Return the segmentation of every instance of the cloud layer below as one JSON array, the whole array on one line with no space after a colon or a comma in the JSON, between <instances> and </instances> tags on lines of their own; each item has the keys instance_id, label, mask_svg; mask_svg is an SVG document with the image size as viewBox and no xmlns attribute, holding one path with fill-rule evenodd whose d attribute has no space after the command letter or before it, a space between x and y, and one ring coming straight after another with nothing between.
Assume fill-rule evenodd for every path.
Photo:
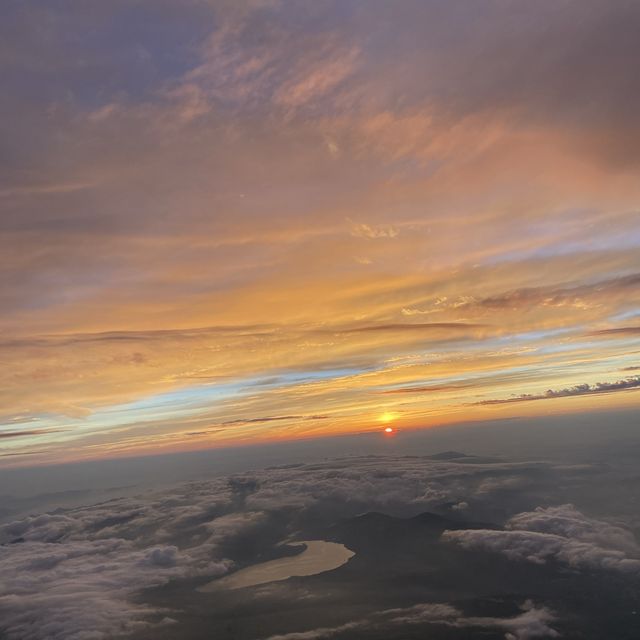
<instances>
[{"instance_id":1,"label":"cloud layer below","mask_svg":"<svg viewBox=\"0 0 640 640\"><path fill-rule=\"evenodd\" d=\"M482 530L464 531L448 531L443 534L443 539L460 544L468 549L502 553L511 560L532 562L539 564L556 561L578 569L605 569L640 574L640 549L633 535L626 529L586 517L571 504L539 509L532 512L520 513L509 520L505 531Z\"/></svg>"},{"instance_id":2,"label":"cloud layer below","mask_svg":"<svg viewBox=\"0 0 640 640\"><path fill-rule=\"evenodd\" d=\"M246 549L266 550L299 531L305 518L328 523L369 510L408 515L443 509L454 518L487 518L496 513L512 512L504 528L445 531L441 544L452 543L474 552L501 553L511 561L542 564L553 561L580 570L612 571L631 576L640 575L640 550L632 534L623 526L588 517L569 504L522 511L522 505L534 504L551 490L600 483L599 467L527 463L489 462L471 457L452 460L411 457L353 457L303 465L293 465L181 485L158 492L111 500L99 504L29 517L0 526L0 630L11 640L98 640L172 624L180 613L148 602L140 595L148 588L182 580L193 590L198 578L203 584L234 569ZM342 631L379 626L394 629L425 622L461 628L503 628L506 637L521 640L554 635L554 614L546 607L529 603L515 618L491 618L466 615L450 604L432 603L381 611L373 617L349 622L342 626L284 636L290 640L339 636Z\"/></svg>"}]
</instances>

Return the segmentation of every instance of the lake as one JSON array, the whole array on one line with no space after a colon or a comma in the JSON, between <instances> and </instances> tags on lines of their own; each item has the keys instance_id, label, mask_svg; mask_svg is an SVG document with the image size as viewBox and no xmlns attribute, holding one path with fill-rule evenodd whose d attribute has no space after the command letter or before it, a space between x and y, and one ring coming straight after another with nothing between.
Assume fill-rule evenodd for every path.
<instances>
[{"instance_id":1,"label":"lake","mask_svg":"<svg viewBox=\"0 0 640 640\"><path fill-rule=\"evenodd\" d=\"M335 569L345 564L355 553L340 543L316 540L314 541L302 541L298 544L306 544L306 549L296 556L281 558L250 566L226 576L213 581L200 588L201 591L212 591L220 589L237 589L277 581L285 580L291 577L314 575Z\"/></svg>"}]
</instances>

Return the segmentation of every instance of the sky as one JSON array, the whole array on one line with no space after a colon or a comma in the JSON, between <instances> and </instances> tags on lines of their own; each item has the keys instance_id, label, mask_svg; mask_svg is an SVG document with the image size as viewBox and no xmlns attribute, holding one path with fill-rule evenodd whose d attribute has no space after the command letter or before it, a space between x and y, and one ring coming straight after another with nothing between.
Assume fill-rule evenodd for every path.
<instances>
[{"instance_id":1,"label":"sky","mask_svg":"<svg viewBox=\"0 0 640 640\"><path fill-rule=\"evenodd\" d=\"M387 424L401 432L462 422L637 409L640 399L640 79L632 62L640 57L640 3L622 0L509 1L247 1L167 0L5 1L0 10L0 271L0 467L14 467L237 446L381 431Z\"/></svg>"}]
</instances>

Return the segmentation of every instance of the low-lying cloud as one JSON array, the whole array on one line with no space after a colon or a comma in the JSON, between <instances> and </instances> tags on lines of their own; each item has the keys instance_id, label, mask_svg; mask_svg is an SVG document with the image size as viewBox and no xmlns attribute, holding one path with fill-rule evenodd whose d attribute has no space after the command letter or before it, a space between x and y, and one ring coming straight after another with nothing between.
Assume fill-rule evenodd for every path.
<instances>
[{"instance_id":1,"label":"low-lying cloud","mask_svg":"<svg viewBox=\"0 0 640 640\"><path fill-rule=\"evenodd\" d=\"M269 469L185 484L159 493L116 499L91 506L32 516L0 525L0 631L10 640L103 640L173 622L176 613L146 602L139 597L142 590L182 579L210 580L233 569L239 555L252 546L267 549L298 531L305 516L330 522L369 510L410 515L432 510L447 510L454 517L476 517L497 502L501 510L511 504L504 495L520 494L517 504L530 504L538 485L543 494L549 485L562 486L588 477L595 469L539 462L494 462L458 454L455 460L413 456L353 457ZM543 563L552 558L575 567L637 571L640 566L634 537L623 528L585 517L575 507L566 506L522 512L508 520L507 530L448 531L443 538L471 549L498 551L513 559ZM506 638L523 640L555 633L549 624L554 617L547 609L530 605L512 619L467 617L450 605L438 603L381 612L373 621L396 629L405 624L431 623L460 628L503 628ZM340 626L287 636L288 640L328 637L372 623L369 618Z\"/></svg>"},{"instance_id":2,"label":"low-lying cloud","mask_svg":"<svg viewBox=\"0 0 640 640\"><path fill-rule=\"evenodd\" d=\"M552 560L579 569L599 569L640 573L640 548L629 531L606 522L587 517L570 504L555 507L541 508L516 515L508 521L506 530L483 530L445 531L442 538L447 541L457 543L468 549L500 553L512 560L544 564Z\"/></svg>"},{"instance_id":3,"label":"low-lying cloud","mask_svg":"<svg viewBox=\"0 0 640 640\"><path fill-rule=\"evenodd\" d=\"M361 631L378 630L393 633L412 625L429 624L458 628L481 629L504 629L506 640L527 640L540 637L551 638L561 637L559 633L548 624L555 620L555 615L544 607L536 607L532 602L528 601L522 605L522 613L510 618L478 617L466 616L458 609L448 604L428 603L420 604L409 607L385 610L369 618L354 621L333 627L318 628L313 630L271 636L266 640L321 640L337 637L346 632L357 630Z\"/></svg>"}]
</instances>

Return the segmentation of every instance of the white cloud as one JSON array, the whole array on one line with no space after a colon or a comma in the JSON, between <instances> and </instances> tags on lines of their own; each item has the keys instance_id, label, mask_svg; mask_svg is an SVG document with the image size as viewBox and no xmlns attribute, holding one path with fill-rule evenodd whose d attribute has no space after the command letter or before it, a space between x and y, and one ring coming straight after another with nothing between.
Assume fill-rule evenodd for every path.
<instances>
[{"instance_id":1,"label":"white cloud","mask_svg":"<svg viewBox=\"0 0 640 640\"><path fill-rule=\"evenodd\" d=\"M521 463L436 460L415 456L367 456L327 460L320 463L276 468L182 485L159 493L119 499L57 513L37 515L0 526L0 631L11 640L94 640L110 638L152 624L166 623L171 614L139 602L138 591L179 578L221 575L231 568L234 562L225 555L237 536L262 536L263 532L273 532L272 512L287 512L291 518L275 520L292 523L300 512L309 509L341 516L355 515L365 509L392 512L398 509L415 514L448 503L470 511L491 497L491 489L504 486L500 479L531 478L544 471L546 477L556 472L554 466L541 463ZM492 548L515 558L543 562L552 557L576 566L637 567L635 542L625 529L587 518L570 505L520 514L511 519L508 531L448 531L448 538L471 548ZM401 612L415 618L435 615L451 624L461 616L457 613L448 619L442 604ZM385 612L384 620L400 617L400 612ZM521 635L510 629L513 638L534 637Z\"/></svg>"},{"instance_id":2,"label":"white cloud","mask_svg":"<svg viewBox=\"0 0 640 640\"><path fill-rule=\"evenodd\" d=\"M337 626L271 636L266 640L320 640L337 636L346 631L374 629L378 629L391 633L399 627L404 628L409 625L428 624L442 625L458 628L495 628L505 630L505 640L531 640L537 638L557 638L561 635L549 625L555 618L555 614L543 607L537 607L530 601L526 601L522 608L522 613L509 618L477 617L467 617L459 610L449 604L437 603L425 603L403 608L384 610L368 618L353 621Z\"/></svg>"},{"instance_id":3,"label":"white cloud","mask_svg":"<svg viewBox=\"0 0 640 640\"><path fill-rule=\"evenodd\" d=\"M571 504L545 508L538 508L532 512L520 513L509 520L509 528L515 530L533 531L554 534L594 544L598 546L610 549L616 549L632 556L640 555L640 548L631 532L623 528L604 521L590 518L581 513Z\"/></svg>"},{"instance_id":4,"label":"white cloud","mask_svg":"<svg viewBox=\"0 0 640 640\"><path fill-rule=\"evenodd\" d=\"M0 568L3 578L0 590L0 609L1 627L12 640L100 640L131 632L149 625L151 620L158 623L165 617L164 613L149 606L132 602L131 596L141 589L163 584L172 578L202 573L214 575L226 572L229 562L212 562L187 552L181 552L174 546L157 546L150 548L137 548L134 542L122 539L86 540L76 539L63 543L28 542L0 547Z\"/></svg>"},{"instance_id":5,"label":"white cloud","mask_svg":"<svg viewBox=\"0 0 640 640\"><path fill-rule=\"evenodd\" d=\"M210 518L211 505L224 504L225 482L214 481L205 485L188 485L172 493L145 498L126 498L88 507L70 510L62 514L45 514L0 526L0 598L0 629L11 640L102 640L129 633L154 624L168 624L167 612L133 601L133 596L143 589L164 584L171 579L195 576L216 576L227 572L233 563L216 552L219 542L256 522L256 513ZM200 532L190 544L180 548L164 541L182 531L186 522L194 532ZM205 486L215 494L208 495ZM200 515L200 524L194 525Z\"/></svg>"},{"instance_id":6,"label":"white cloud","mask_svg":"<svg viewBox=\"0 0 640 640\"><path fill-rule=\"evenodd\" d=\"M457 543L468 549L501 553L512 560L543 564L552 559L578 569L599 569L640 572L640 550L632 534L626 530L603 521L589 518L570 505L562 505L557 507L539 508L532 512L521 513L510 519L505 530L475 530L445 531L442 539Z\"/></svg>"}]
</instances>

